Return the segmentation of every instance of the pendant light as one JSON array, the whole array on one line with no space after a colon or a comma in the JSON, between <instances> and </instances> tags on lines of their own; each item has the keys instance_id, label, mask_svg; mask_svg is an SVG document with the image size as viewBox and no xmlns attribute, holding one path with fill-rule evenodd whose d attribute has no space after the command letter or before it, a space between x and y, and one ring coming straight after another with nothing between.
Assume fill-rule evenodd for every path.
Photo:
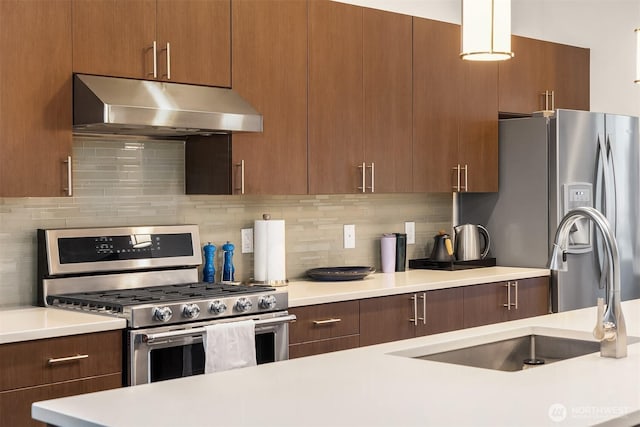
<instances>
[{"instance_id":1,"label":"pendant light","mask_svg":"<svg viewBox=\"0 0 640 427\"><path fill-rule=\"evenodd\" d=\"M494 61L510 59L515 55L511 51L511 0L462 0L462 47L460 55L463 60Z\"/></svg>"},{"instance_id":2,"label":"pendant light","mask_svg":"<svg viewBox=\"0 0 640 427\"><path fill-rule=\"evenodd\" d=\"M637 28L633 31L635 31L636 37L636 77L633 83L640 84L640 28Z\"/></svg>"}]
</instances>

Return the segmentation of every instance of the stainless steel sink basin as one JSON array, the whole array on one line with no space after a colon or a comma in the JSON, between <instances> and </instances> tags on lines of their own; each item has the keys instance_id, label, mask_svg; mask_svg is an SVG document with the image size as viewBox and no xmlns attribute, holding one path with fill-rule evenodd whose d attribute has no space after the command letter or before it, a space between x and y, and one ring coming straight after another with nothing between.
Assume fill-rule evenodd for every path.
<instances>
[{"instance_id":1,"label":"stainless steel sink basin","mask_svg":"<svg viewBox=\"0 0 640 427\"><path fill-rule=\"evenodd\" d=\"M391 354L424 360L442 362L481 368L512 372L518 371L580 356L600 352L600 343L591 338L589 334L573 331L556 330L549 328L529 328L508 333L496 334L448 343L396 352ZM629 343L638 342L638 338L629 336Z\"/></svg>"}]
</instances>

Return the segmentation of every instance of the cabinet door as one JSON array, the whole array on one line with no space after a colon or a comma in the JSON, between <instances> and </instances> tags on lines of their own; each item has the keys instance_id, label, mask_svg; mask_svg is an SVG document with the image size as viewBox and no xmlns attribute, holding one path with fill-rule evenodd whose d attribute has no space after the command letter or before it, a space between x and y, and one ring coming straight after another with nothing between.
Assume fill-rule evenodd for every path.
<instances>
[{"instance_id":1,"label":"cabinet door","mask_svg":"<svg viewBox=\"0 0 640 427\"><path fill-rule=\"evenodd\" d=\"M230 87L231 83L231 70L230 66L231 50L231 31L230 0L157 0L156 31L158 46L158 65L160 79L186 83ZM170 59L167 55L167 43L169 43ZM167 73L170 64L170 79Z\"/></svg>"},{"instance_id":2,"label":"cabinet door","mask_svg":"<svg viewBox=\"0 0 640 427\"><path fill-rule=\"evenodd\" d=\"M2 0L0 4L0 75L2 86L0 92L0 196L7 197L42 196L63 196L67 185L67 166L64 162L71 153L72 136L71 131L72 92L71 77L71 3L67 0L54 1L46 0L23 1L13 0Z\"/></svg>"},{"instance_id":3,"label":"cabinet door","mask_svg":"<svg viewBox=\"0 0 640 427\"><path fill-rule=\"evenodd\" d=\"M393 296L365 299L360 301L360 345L363 346L404 339L415 337L418 313L420 309L418 299L417 301L418 294L402 294Z\"/></svg>"},{"instance_id":4,"label":"cabinet door","mask_svg":"<svg viewBox=\"0 0 640 427\"><path fill-rule=\"evenodd\" d=\"M460 123L458 148L459 158L458 162L464 169L461 173L461 177L464 187L461 191L474 192L498 192L498 64L491 62L461 61L463 69L463 78L460 84Z\"/></svg>"},{"instance_id":5,"label":"cabinet door","mask_svg":"<svg viewBox=\"0 0 640 427\"><path fill-rule=\"evenodd\" d=\"M4 392L0 392L0 425L5 426L18 426L22 427L29 426L45 426L45 424L34 420L31 416L31 405L35 402L93 392L118 388L122 386L122 373L117 373L108 375L92 377L91 378L74 381L68 381L47 385L25 388Z\"/></svg>"},{"instance_id":6,"label":"cabinet door","mask_svg":"<svg viewBox=\"0 0 640 427\"><path fill-rule=\"evenodd\" d=\"M249 0L234 0L233 5L233 68L233 88L253 105L264 116L264 131L260 133L238 133L233 135L233 161L235 165L245 162L244 186L246 194L307 194L307 3L296 0L277 1ZM240 172L236 166L234 173L235 189L240 187Z\"/></svg>"},{"instance_id":7,"label":"cabinet door","mask_svg":"<svg viewBox=\"0 0 640 427\"><path fill-rule=\"evenodd\" d=\"M152 45L156 37L156 0L73 0L73 72L82 73L135 78L153 78L153 56Z\"/></svg>"},{"instance_id":8,"label":"cabinet door","mask_svg":"<svg viewBox=\"0 0 640 427\"><path fill-rule=\"evenodd\" d=\"M549 277L538 277L536 278L522 279L510 282L517 285L517 295L514 294L515 290L512 285L512 300L518 302L517 307L513 307L509 312L509 319L518 319L547 314L551 311L549 310L550 290Z\"/></svg>"},{"instance_id":9,"label":"cabinet door","mask_svg":"<svg viewBox=\"0 0 640 427\"><path fill-rule=\"evenodd\" d=\"M553 86L555 102L555 108L585 110L590 111L590 50L588 49L554 43L552 51L553 57L552 62L554 65L554 82Z\"/></svg>"},{"instance_id":10,"label":"cabinet door","mask_svg":"<svg viewBox=\"0 0 640 427\"><path fill-rule=\"evenodd\" d=\"M498 88L499 98L499 111L509 113L530 114L535 111L544 110L545 106L543 92L553 89L553 81L548 44L544 41L516 36L512 36L512 49L515 55L512 59L499 62L499 84Z\"/></svg>"},{"instance_id":11,"label":"cabinet door","mask_svg":"<svg viewBox=\"0 0 640 427\"><path fill-rule=\"evenodd\" d=\"M363 8L326 0L309 1L309 91L308 114L309 119L308 146L308 178L310 194L333 194L362 192L358 188L362 183L362 171L358 166L364 162L363 131L363 97L362 70L363 36Z\"/></svg>"},{"instance_id":12,"label":"cabinet door","mask_svg":"<svg viewBox=\"0 0 640 427\"><path fill-rule=\"evenodd\" d=\"M410 16L370 9L363 9L363 62L365 163L369 166L373 163L373 168L367 170L367 186L372 186L374 192L412 192L412 20Z\"/></svg>"},{"instance_id":13,"label":"cabinet door","mask_svg":"<svg viewBox=\"0 0 640 427\"><path fill-rule=\"evenodd\" d=\"M508 304L508 286L506 282L490 283L463 287L463 295L464 327L466 328L502 322L509 320L509 311L505 305Z\"/></svg>"},{"instance_id":14,"label":"cabinet door","mask_svg":"<svg viewBox=\"0 0 640 427\"><path fill-rule=\"evenodd\" d=\"M460 119L458 94L458 86L462 79L462 64L458 54L460 47L460 30L458 25L417 18L413 18L414 25L413 46L413 190L417 192L451 192L455 181L453 168L458 162L458 135Z\"/></svg>"},{"instance_id":15,"label":"cabinet door","mask_svg":"<svg viewBox=\"0 0 640 427\"><path fill-rule=\"evenodd\" d=\"M419 322L416 335L426 335L447 332L463 328L463 288L454 288L431 291L426 292L426 306L424 312L425 323Z\"/></svg>"}]
</instances>

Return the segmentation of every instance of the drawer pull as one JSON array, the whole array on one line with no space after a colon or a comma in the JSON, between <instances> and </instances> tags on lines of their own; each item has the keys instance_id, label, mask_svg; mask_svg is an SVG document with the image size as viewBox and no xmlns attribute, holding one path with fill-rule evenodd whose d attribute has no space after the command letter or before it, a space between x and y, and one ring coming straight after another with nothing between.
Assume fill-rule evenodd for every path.
<instances>
[{"instance_id":1,"label":"drawer pull","mask_svg":"<svg viewBox=\"0 0 640 427\"><path fill-rule=\"evenodd\" d=\"M52 365L62 363L72 362L75 361L88 358L90 356L86 354L82 354L82 355L71 356L59 358L49 358L47 362L49 364L47 365Z\"/></svg>"},{"instance_id":2,"label":"drawer pull","mask_svg":"<svg viewBox=\"0 0 640 427\"><path fill-rule=\"evenodd\" d=\"M339 318L329 318L331 319L321 320L315 320L313 321L314 325L323 325L341 322L343 320Z\"/></svg>"}]
</instances>

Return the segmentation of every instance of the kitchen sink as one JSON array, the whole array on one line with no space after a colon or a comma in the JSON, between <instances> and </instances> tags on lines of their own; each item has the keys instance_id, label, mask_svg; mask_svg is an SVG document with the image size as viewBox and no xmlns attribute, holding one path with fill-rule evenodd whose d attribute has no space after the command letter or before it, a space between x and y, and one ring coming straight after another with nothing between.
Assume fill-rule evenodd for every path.
<instances>
[{"instance_id":1,"label":"kitchen sink","mask_svg":"<svg viewBox=\"0 0 640 427\"><path fill-rule=\"evenodd\" d=\"M600 351L600 343L592 338L589 333L548 328L528 328L505 333L482 336L459 341L395 352L390 354L423 360L441 362L510 372L514 372L598 352ZM640 341L638 337L628 337L628 344Z\"/></svg>"}]
</instances>

